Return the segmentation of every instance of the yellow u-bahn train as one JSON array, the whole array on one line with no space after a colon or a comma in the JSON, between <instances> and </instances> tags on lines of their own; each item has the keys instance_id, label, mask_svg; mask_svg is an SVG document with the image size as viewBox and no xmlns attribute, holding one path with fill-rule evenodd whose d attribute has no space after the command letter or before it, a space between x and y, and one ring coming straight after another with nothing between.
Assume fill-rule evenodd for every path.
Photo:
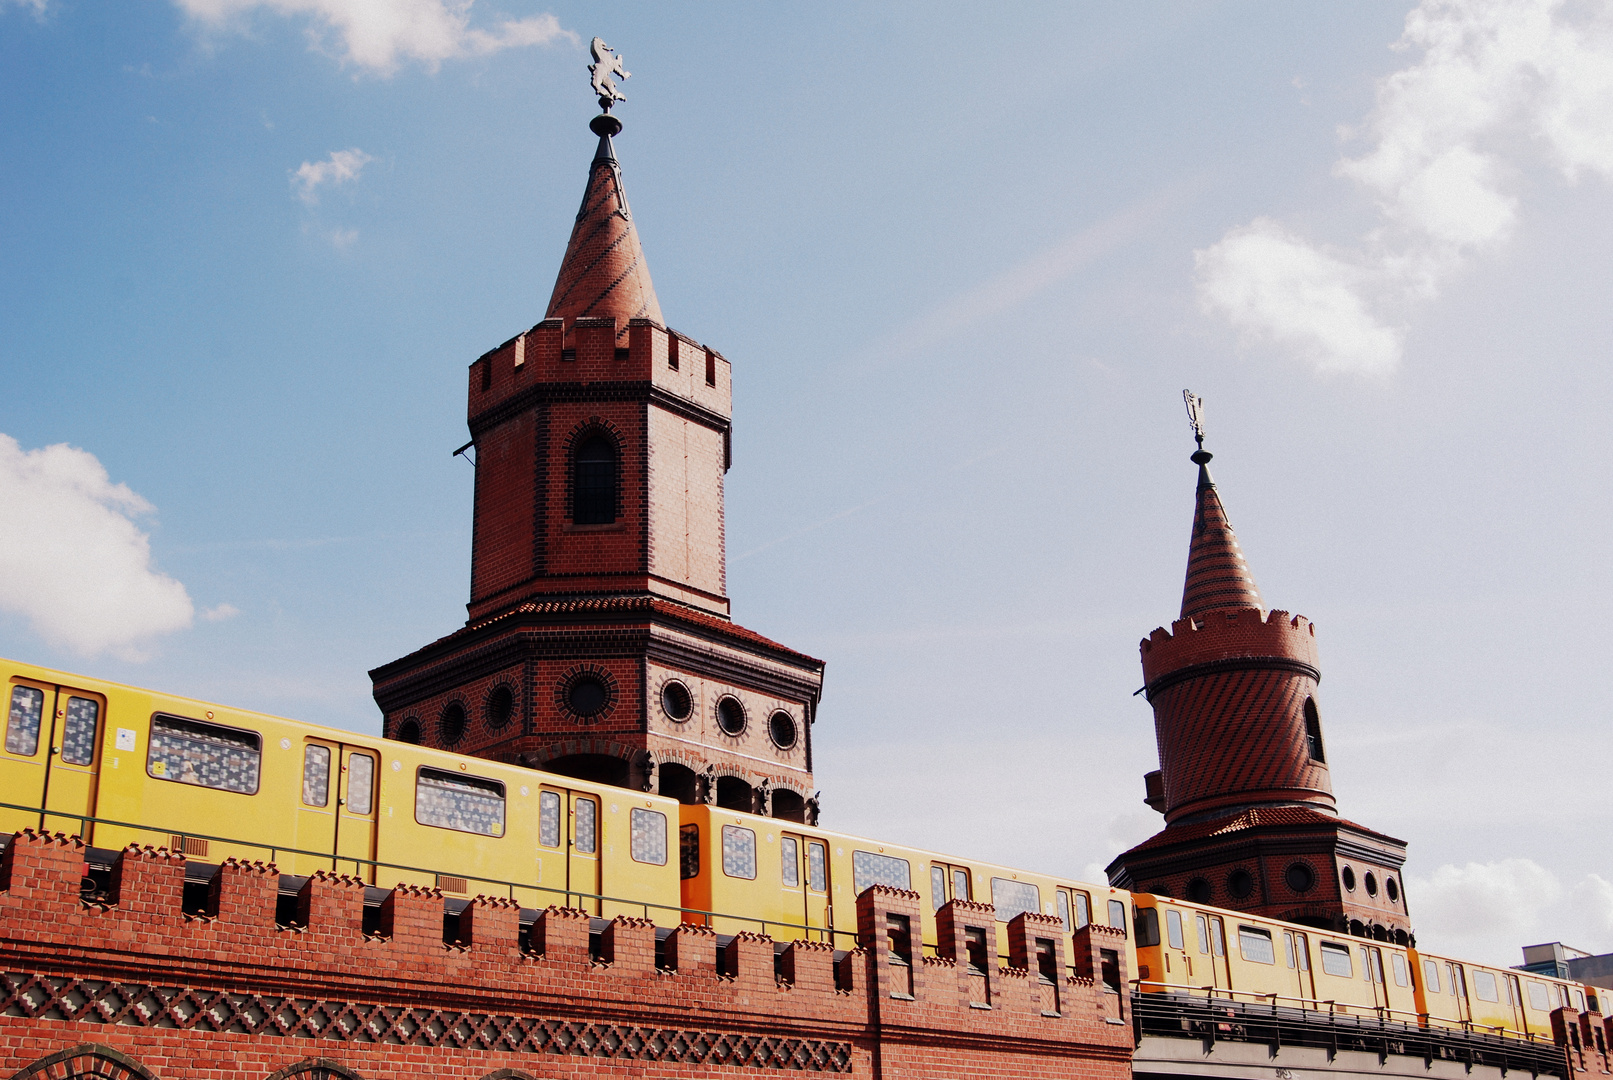
<instances>
[{"instance_id":1,"label":"yellow u-bahn train","mask_svg":"<svg viewBox=\"0 0 1613 1080\"><path fill-rule=\"evenodd\" d=\"M748 930L850 946L856 942L855 896L874 883L915 890L926 898L922 938L930 952L937 937L933 912L952 898L993 903L1006 957L1006 923L1023 910L1058 916L1067 936L1094 920L1124 932L1127 967L1141 993L1268 1001L1332 1013L1549 1040L1552 1010L1600 1011L1596 988L1141 893L1136 893L590 782L2 660L8 709L0 772L0 844L24 827L79 835L89 848L85 890L97 891L118 851L130 843L163 845L187 855L187 879L201 898L217 864L230 857L277 863L287 913L303 878L321 869L355 875L374 887L373 902L395 883L435 886L445 895L445 934L451 935L467 898L481 893L516 899L528 922L551 903L580 908L603 920L618 914L646 916L665 929L684 921L706 922L722 935Z\"/></svg>"}]
</instances>

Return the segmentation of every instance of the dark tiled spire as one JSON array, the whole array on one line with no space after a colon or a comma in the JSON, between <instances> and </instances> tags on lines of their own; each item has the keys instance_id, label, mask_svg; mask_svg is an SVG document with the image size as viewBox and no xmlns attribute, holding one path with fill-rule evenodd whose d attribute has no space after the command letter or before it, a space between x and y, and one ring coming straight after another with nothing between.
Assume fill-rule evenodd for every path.
<instances>
[{"instance_id":1,"label":"dark tiled spire","mask_svg":"<svg viewBox=\"0 0 1613 1080\"><path fill-rule=\"evenodd\" d=\"M610 115L600 115L590 126L601 137L591 166L587 187L545 317L565 319L568 325L579 317L616 317L620 334L625 334L629 318L647 318L662 324L663 318L623 189L620 165L615 156L611 137L621 131L620 122Z\"/></svg>"},{"instance_id":2,"label":"dark tiled spire","mask_svg":"<svg viewBox=\"0 0 1613 1080\"><path fill-rule=\"evenodd\" d=\"M1264 608L1261 597L1207 467L1212 455L1201 449L1190 458L1199 466L1195 514L1180 618L1196 617L1208 611L1231 608Z\"/></svg>"}]
</instances>

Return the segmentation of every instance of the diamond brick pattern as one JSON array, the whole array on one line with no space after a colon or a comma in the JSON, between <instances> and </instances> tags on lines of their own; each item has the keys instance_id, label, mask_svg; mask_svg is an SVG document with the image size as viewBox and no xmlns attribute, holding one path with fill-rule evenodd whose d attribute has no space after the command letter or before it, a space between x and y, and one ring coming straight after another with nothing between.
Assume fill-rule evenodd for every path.
<instances>
[{"instance_id":1,"label":"diamond brick pattern","mask_svg":"<svg viewBox=\"0 0 1613 1080\"><path fill-rule=\"evenodd\" d=\"M587 187L545 317L565 319L568 324L577 318L617 318L621 336L626 336L628 319L649 318L660 324L664 320L623 189L621 172L609 135L604 135L592 164Z\"/></svg>"},{"instance_id":2,"label":"diamond brick pattern","mask_svg":"<svg viewBox=\"0 0 1613 1080\"><path fill-rule=\"evenodd\" d=\"M1206 465L1201 464L1189 556L1181 612L1181 618L1189 618L1208 611L1229 608L1263 608L1260 594Z\"/></svg>"},{"instance_id":3,"label":"diamond brick pattern","mask_svg":"<svg viewBox=\"0 0 1613 1080\"><path fill-rule=\"evenodd\" d=\"M852 1071L852 1044L833 1040L657 1028L537 1017L502 1016L418 1007L318 1000L273 995L9 972L0 975L0 1016L131 1026L459 1049L571 1055L626 1061L663 1062L838 1073Z\"/></svg>"}]
</instances>

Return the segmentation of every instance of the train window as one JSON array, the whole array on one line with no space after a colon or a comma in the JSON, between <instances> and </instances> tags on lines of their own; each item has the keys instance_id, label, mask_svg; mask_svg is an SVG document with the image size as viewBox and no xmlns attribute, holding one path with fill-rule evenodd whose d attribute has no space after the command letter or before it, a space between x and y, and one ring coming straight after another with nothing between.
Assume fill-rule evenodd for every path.
<instances>
[{"instance_id":1,"label":"train window","mask_svg":"<svg viewBox=\"0 0 1613 1080\"><path fill-rule=\"evenodd\" d=\"M367 815L372 812L373 804L375 765L374 758L368 755L354 753L348 759L347 810L354 815ZM502 808L499 818L502 822Z\"/></svg>"},{"instance_id":2,"label":"train window","mask_svg":"<svg viewBox=\"0 0 1613 1080\"><path fill-rule=\"evenodd\" d=\"M500 782L423 767L417 773L415 817L419 824L496 837L504 834L505 788Z\"/></svg>"},{"instance_id":3,"label":"train window","mask_svg":"<svg viewBox=\"0 0 1613 1080\"><path fill-rule=\"evenodd\" d=\"M1184 936L1181 913L1173 909L1167 909L1167 934L1170 947L1180 950L1184 948Z\"/></svg>"},{"instance_id":4,"label":"train window","mask_svg":"<svg viewBox=\"0 0 1613 1080\"><path fill-rule=\"evenodd\" d=\"M321 745L310 744L305 747L302 786L302 802L306 805L314 807L326 807L329 803L329 783L331 754L329 748Z\"/></svg>"},{"instance_id":5,"label":"train window","mask_svg":"<svg viewBox=\"0 0 1613 1080\"><path fill-rule=\"evenodd\" d=\"M574 801L574 829L573 844L579 854L595 854L597 850L597 804L591 798L579 798Z\"/></svg>"},{"instance_id":6,"label":"train window","mask_svg":"<svg viewBox=\"0 0 1613 1080\"><path fill-rule=\"evenodd\" d=\"M794 888L800 888L800 872L799 845L797 840L791 837L782 837L780 843L782 875L782 884L787 887Z\"/></svg>"},{"instance_id":7,"label":"train window","mask_svg":"<svg viewBox=\"0 0 1613 1080\"><path fill-rule=\"evenodd\" d=\"M700 871L699 826L694 824L680 826L680 878L684 880L698 878Z\"/></svg>"},{"instance_id":8,"label":"train window","mask_svg":"<svg viewBox=\"0 0 1613 1080\"><path fill-rule=\"evenodd\" d=\"M932 908L937 910L947 902L946 887L946 870L944 866L937 864L931 864L931 876Z\"/></svg>"},{"instance_id":9,"label":"train window","mask_svg":"<svg viewBox=\"0 0 1613 1080\"><path fill-rule=\"evenodd\" d=\"M1484 971L1475 971L1473 975L1474 993L1481 1000L1499 1003L1499 984L1494 974Z\"/></svg>"},{"instance_id":10,"label":"train window","mask_svg":"<svg viewBox=\"0 0 1613 1080\"><path fill-rule=\"evenodd\" d=\"M261 762L261 737L256 733L158 714L152 719L147 768L148 775L156 778L245 794L254 794L258 791Z\"/></svg>"},{"instance_id":11,"label":"train window","mask_svg":"<svg viewBox=\"0 0 1613 1080\"><path fill-rule=\"evenodd\" d=\"M727 876L754 880L757 874L756 839L754 830L732 825L725 825L722 830L723 852L723 871Z\"/></svg>"},{"instance_id":12,"label":"train window","mask_svg":"<svg viewBox=\"0 0 1613 1080\"><path fill-rule=\"evenodd\" d=\"M1210 953L1210 939L1207 918L1199 914L1196 918L1198 935L1199 953L1204 954Z\"/></svg>"},{"instance_id":13,"label":"train window","mask_svg":"<svg viewBox=\"0 0 1613 1080\"><path fill-rule=\"evenodd\" d=\"M1506 975L1506 982L1508 1001L1509 1006L1518 1007L1521 1003L1521 998L1519 982L1516 976Z\"/></svg>"},{"instance_id":14,"label":"train window","mask_svg":"<svg viewBox=\"0 0 1613 1080\"><path fill-rule=\"evenodd\" d=\"M1322 970L1330 976L1353 977L1353 964L1348 947L1328 942L1321 942L1320 947Z\"/></svg>"},{"instance_id":15,"label":"train window","mask_svg":"<svg viewBox=\"0 0 1613 1080\"><path fill-rule=\"evenodd\" d=\"M991 882L992 900L998 921L1007 922L1023 912L1039 913L1041 909L1039 888L1035 884L997 877L992 877Z\"/></svg>"},{"instance_id":16,"label":"train window","mask_svg":"<svg viewBox=\"0 0 1613 1080\"><path fill-rule=\"evenodd\" d=\"M1394 979L1397 986L1404 987L1409 986L1409 972L1405 957L1395 952L1391 957Z\"/></svg>"},{"instance_id":17,"label":"train window","mask_svg":"<svg viewBox=\"0 0 1613 1080\"><path fill-rule=\"evenodd\" d=\"M1123 901L1111 899L1108 903L1108 909L1109 925L1124 932L1126 928L1126 906Z\"/></svg>"},{"instance_id":18,"label":"train window","mask_svg":"<svg viewBox=\"0 0 1613 1080\"><path fill-rule=\"evenodd\" d=\"M1069 894L1066 890L1060 889L1056 891L1058 914L1066 933L1072 932L1073 928L1071 922L1071 909Z\"/></svg>"},{"instance_id":19,"label":"train window","mask_svg":"<svg viewBox=\"0 0 1613 1080\"><path fill-rule=\"evenodd\" d=\"M1528 1002L1530 1007L1539 1011L1550 1011L1550 1003L1545 986L1538 982L1531 981L1527 987Z\"/></svg>"},{"instance_id":20,"label":"train window","mask_svg":"<svg viewBox=\"0 0 1613 1080\"><path fill-rule=\"evenodd\" d=\"M1424 990L1429 993L1441 993L1441 987L1438 964L1434 960L1424 959L1423 963L1424 973Z\"/></svg>"},{"instance_id":21,"label":"train window","mask_svg":"<svg viewBox=\"0 0 1613 1080\"><path fill-rule=\"evenodd\" d=\"M61 756L63 763L86 766L93 762L98 722L99 703L92 699L70 696L66 707Z\"/></svg>"},{"instance_id":22,"label":"train window","mask_svg":"<svg viewBox=\"0 0 1613 1080\"><path fill-rule=\"evenodd\" d=\"M910 864L906 860L869 852L853 850L854 892L859 895L870 886L878 884L906 890L911 888L910 879Z\"/></svg>"},{"instance_id":23,"label":"train window","mask_svg":"<svg viewBox=\"0 0 1613 1080\"><path fill-rule=\"evenodd\" d=\"M1382 964L1381 951L1372 947L1362 946L1361 951L1363 958L1363 976L1366 981L1380 983L1385 982Z\"/></svg>"},{"instance_id":24,"label":"train window","mask_svg":"<svg viewBox=\"0 0 1613 1080\"><path fill-rule=\"evenodd\" d=\"M827 861L826 846L821 842L809 841L807 845L807 860L808 886L813 892L827 892Z\"/></svg>"},{"instance_id":25,"label":"train window","mask_svg":"<svg viewBox=\"0 0 1613 1080\"><path fill-rule=\"evenodd\" d=\"M1135 922L1136 944L1140 947L1148 947L1157 946L1160 942L1158 914L1155 908L1136 908L1135 913Z\"/></svg>"},{"instance_id":26,"label":"train window","mask_svg":"<svg viewBox=\"0 0 1613 1080\"><path fill-rule=\"evenodd\" d=\"M1295 934L1295 947L1298 963L1298 970L1304 972L1310 970L1310 956L1308 948L1308 940L1306 934Z\"/></svg>"},{"instance_id":27,"label":"train window","mask_svg":"<svg viewBox=\"0 0 1613 1080\"><path fill-rule=\"evenodd\" d=\"M1271 965L1275 965L1276 959L1272 934L1268 931L1246 926L1238 926L1240 951L1245 961Z\"/></svg>"},{"instance_id":28,"label":"train window","mask_svg":"<svg viewBox=\"0 0 1613 1080\"><path fill-rule=\"evenodd\" d=\"M1286 966L1291 969L1296 968L1296 960L1294 940L1293 934L1285 932L1283 936L1285 949Z\"/></svg>"},{"instance_id":29,"label":"train window","mask_svg":"<svg viewBox=\"0 0 1613 1080\"><path fill-rule=\"evenodd\" d=\"M6 735L5 748L7 752L30 757L37 752L43 710L44 692L36 688L25 686L13 686Z\"/></svg>"},{"instance_id":30,"label":"train window","mask_svg":"<svg viewBox=\"0 0 1613 1080\"><path fill-rule=\"evenodd\" d=\"M1074 905L1074 926L1078 929L1087 925L1090 921L1090 901L1088 895L1083 892L1071 892Z\"/></svg>"},{"instance_id":31,"label":"train window","mask_svg":"<svg viewBox=\"0 0 1613 1080\"><path fill-rule=\"evenodd\" d=\"M1226 950L1224 938L1222 921L1218 918L1213 918L1209 922L1211 943L1214 956L1221 957L1226 955Z\"/></svg>"},{"instance_id":32,"label":"train window","mask_svg":"<svg viewBox=\"0 0 1613 1080\"><path fill-rule=\"evenodd\" d=\"M952 895L954 899L972 900L969 872L967 869L955 867L951 870L952 882Z\"/></svg>"},{"instance_id":33,"label":"train window","mask_svg":"<svg viewBox=\"0 0 1613 1080\"><path fill-rule=\"evenodd\" d=\"M1576 1010L1582 1013L1586 1011L1585 1006L1585 999L1582 991L1578 989L1572 990Z\"/></svg>"},{"instance_id":34,"label":"train window","mask_svg":"<svg viewBox=\"0 0 1613 1080\"><path fill-rule=\"evenodd\" d=\"M556 848L560 847L560 796L555 792L543 790L540 794L539 833L539 843L544 847Z\"/></svg>"},{"instance_id":35,"label":"train window","mask_svg":"<svg viewBox=\"0 0 1613 1080\"><path fill-rule=\"evenodd\" d=\"M665 814L647 809L633 808L630 814L631 836L631 858L637 862L656 865L666 865L668 853L667 848L667 819Z\"/></svg>"},{"instance_id":36,"label":"train window","mask_svg":"<svg viewBox=\"0 0 1613 1080\"><path fill-rule=\"evenodd\" d=\"M1461 964L1448 964L1449 979L1452 993L1459 998L1467 998L1467 987Z\"/></svg>"}]
</instances>

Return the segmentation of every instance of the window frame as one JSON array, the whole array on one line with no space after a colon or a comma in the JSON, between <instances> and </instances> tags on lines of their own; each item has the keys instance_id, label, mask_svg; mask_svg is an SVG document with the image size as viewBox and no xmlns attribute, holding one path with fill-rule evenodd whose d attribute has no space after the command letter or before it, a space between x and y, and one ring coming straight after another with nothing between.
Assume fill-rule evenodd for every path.
<instances>
[{"instance_id":1,"label":"window frame","mask_svg":"<svg viewBox=\"0 0 1613 1080\"><path fill-rule=\"evenodd\" d=\"M646 865L666 866L669 858L668 817L665 813L651 808L631 807L629 818L630 857L632 861ZM661 859L641 858L639 852L639 816L659 818L661 827L660 852Z\"/></svg>"},{"instance_id":2,"label":"window frame","mask_svg":"<svg viewBox=\"0 0 1613 1080\"><path fill-rule=\"evenodd\" d=\"M1352 950L1346 945L1328 941L1318 942L1321 960L1321 969L1323 973L1332 977L1354 978L1354 971ZM1330 963L1330 958L1343 961L1344 971L1335 971Z\"/></svg>"},{"instance_id":3,"label":"window frame","mask_svg":"<svg viewBox=\"0 0 1613 1080\"><path fill-rule=\"evenodd\" d=\"M263 752L263 735L254 730L227 725L208 720L197 720L172 714L159 712L152 714L148 727L145 771L149 778L180 784L187 787L253 797L262 790ZM256 748L253 752L256 757L255 782L252 790L248 791L198 782L192 783L179 778L166 776L166 767L163 773L153 773L153 755L156 749L155 729L164 721L244 735L256 741Z\"/></svg>"},{"instance_id":4,"label":"window frame","mask_svg":"<svg viewBox=\"0 0 1613 1080\"><path fill-rule=\"evenodd\" d=\"M605 429L594 427L584 432L575 444L570 457L570 516L572 525L587 527L616 525L621 517L621 448L616 441ZM582 518L584 485L583 466L604 464L608 461L610 469L608 482L598 490L590 490L588 505L591 512L588 519ZM583 453L596 446L604 447L609 453L608 458L584 459ZM608 517L604 517L605 509L603 505L607 493L609 502Z\"/></svg>"},{"instance_id":5,"label":"window frame","mask_svg":"<svg viewBox=\"0 0 1613 1080\"><path fill-rule=\"evenodd\" d=\"M492 839L503 839L508 833L508 792L504 782L465 773L452 773L447 770L430 766L421 765L416 768L413 796L413 818L416 823L426 827ZM489 833L421 820L421 782L428 774L434 774L450 781L480 781L466 786L475 787L490 785L498 789L501 812L498 833Z\"/></svg>"}]
</instances>

